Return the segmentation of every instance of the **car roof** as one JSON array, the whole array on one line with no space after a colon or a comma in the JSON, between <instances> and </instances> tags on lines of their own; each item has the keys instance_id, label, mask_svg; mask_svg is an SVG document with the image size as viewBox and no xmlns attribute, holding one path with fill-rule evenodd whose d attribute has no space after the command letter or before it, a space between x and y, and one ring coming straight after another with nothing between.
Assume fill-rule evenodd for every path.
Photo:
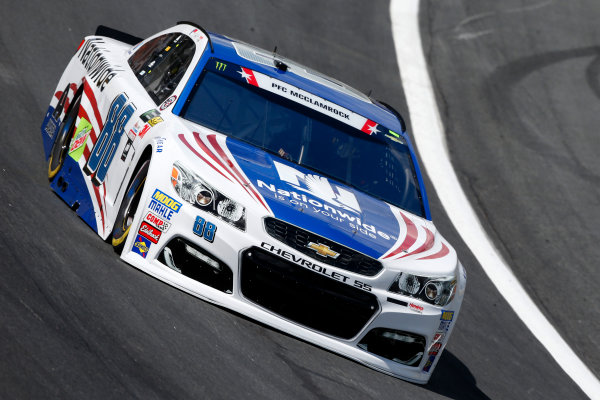
<instances>
[{"instance_id":1,"label":"car roof","mask_svg":"<svg viewBox=\"0 0 600 400\"><path fill-rule=\"evenodd\" d=\"M343 83L286 58L255 46L228 37L220 34L209 32L214 51L210 56L232 62L290 84L348 109L390 129L399 133L404 131L402 124L393 112L371 99L361 92ZM288 69L284 71L274 66L276 61L282 61Z\"/></svg>"}]
</instances>

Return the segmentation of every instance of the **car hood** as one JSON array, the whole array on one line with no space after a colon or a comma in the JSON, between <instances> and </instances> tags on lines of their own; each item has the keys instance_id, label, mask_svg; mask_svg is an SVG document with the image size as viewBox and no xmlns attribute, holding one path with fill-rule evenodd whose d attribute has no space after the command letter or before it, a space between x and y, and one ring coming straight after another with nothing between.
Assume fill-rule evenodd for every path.
<instances>
[{"instance_id":1,"label":"car hood","mask_svg":"<svg viewBox=\"0 0 600 400\"><path fill-rule=\"evenodd\" d=\"M248 195L276 218L321 236L374 258L398 257L428 250L433 246L434 236L433 224L385 202L316 172L271 154L246 143L223 135L193 132L193 135L180 135L180 139L190 150L223 176L232 181L240 184Z\"/></svg>"}]
</instances>

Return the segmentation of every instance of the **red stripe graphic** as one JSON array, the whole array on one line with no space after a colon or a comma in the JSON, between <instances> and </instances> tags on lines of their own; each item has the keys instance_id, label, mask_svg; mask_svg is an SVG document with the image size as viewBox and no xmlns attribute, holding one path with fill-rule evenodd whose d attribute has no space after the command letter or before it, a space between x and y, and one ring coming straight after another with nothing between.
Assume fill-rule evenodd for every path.
<instances>
[{"instance_id":1,"label":"red stripe graphic","mask_svg":"<svg viewBox=\"0 0 600 400\"><path fill-rule=\"evenodd\" d=\"M87 80L84 79L84 92L90 103L91 104L94 114L100 130L101 132L103 128L103 121L99 111L98 108L97 102L94 94L93 91L87 81Z\"/></svg>"},{"instance_id":2,"label":"red stripe graphic","mask_svg":"<svg viewBox=\"0 0 600 400\"><path fill-rule=\"evenodd\" d=\"M425 260L441 258L449 254L449 250L447 246L443 243L442 244L442 248L436 253L432 255L425 257L417 259L419 260Z\"/></svg>"},{"instance_id":3,"label":"red stripe graphic","mask_svg":"<svg viewBox=\"0 0 600 400\"><path fill-rule=\"evenodd\" d=\"M219 170L216 168L207 160L194 148L189 144L184 135L185 134L180 134L178 135L180 139L192 152L206 163L225 178L230 181L232 181L230 179Z\"/></svg>"},{"instance_id":4,"label":"red stripe graphic","mask_svg":"<svg viewBox=\"0 0 600 400\"><path fill-rule=\"evenodd\" d=\"M431 249L433 247L434 243L434 235L429 229L425 228L424 228L426 232L426 239L425 241L419 248L412 252L401 256L400 258L410 255L415 255L426 251Z\"/></svg>"},{"instance_id":5,"label":"red stripe graphic","mask_svg":"<svg viewBox=\"0 0 600 400\"><path fill-rule=\"evenodd\" d=\"M268 212L269 209L262 199L242 174L238 171L233 163L228 157L218 143L216 139L216 135L209 135L207 138L211 144L217 151L220 157L225 160L227 164L236 174L242 182L241 183L244 188L247 192L255 197L263 206ZM251 193L247 190L249 189L253 192Z\"/></svg>"},{"instance_id":6,"label":"red stripe graphic","mask_svg":"<svg viewBox=\"0 0 600 400\"><path fill-rule=\"evenodd\" d=\"M409 249L416 241L418 237L418 232L416 227L414 223L407 217L401 212L400 213L407 227L407 233L402 244L389 254L383 258L389 258L394 256L405 250Z\"/></svg>"},{"instance_id":7,"label":"red stripe graphic","mask_svg":"<svg viewBox=\"0 0 600 400\"><path fill-rule=\"evenodd\" d=\"M220 166L226 171L229 172L225 166L220 159L217 158L214 154L204 143L200 137L199 133L195 132L193 132L194 137L197 143L203 151L207 154ZM233 175L231 176L235 178Z\"/></svg>"}]
</instances>

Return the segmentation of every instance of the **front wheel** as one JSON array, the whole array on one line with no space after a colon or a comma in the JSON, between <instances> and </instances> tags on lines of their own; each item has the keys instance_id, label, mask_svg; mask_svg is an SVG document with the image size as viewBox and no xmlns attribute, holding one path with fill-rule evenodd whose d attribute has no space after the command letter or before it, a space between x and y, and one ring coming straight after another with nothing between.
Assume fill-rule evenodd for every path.
<instances>
[{"instance_id":1,"label":"front wheel","mask_svg":"<svg viewBox=\"0 0 600 400\"><path fill-rule=\"evenodd\" d=\"M48 177L50 181L55 177L60 170L63 164L67 154L69 144L74 132L81 99L81 91L76 92L75 97L61 124L51 150L48 162Z\"/></svg>"},{"instance_id":2,"label":"front wheel","mask_svg":"<svg viewBox=\"0 0 600 400\"><path fill-rule=\"evenodd\" d=\"M114 249L119 253L122 251L124 244L129 232L134 218L139 205L149 167L150 160L146 160L139 168L131 182L125 194L118 212L112 234L112 244Z\"/></svg>"}]
</instances>

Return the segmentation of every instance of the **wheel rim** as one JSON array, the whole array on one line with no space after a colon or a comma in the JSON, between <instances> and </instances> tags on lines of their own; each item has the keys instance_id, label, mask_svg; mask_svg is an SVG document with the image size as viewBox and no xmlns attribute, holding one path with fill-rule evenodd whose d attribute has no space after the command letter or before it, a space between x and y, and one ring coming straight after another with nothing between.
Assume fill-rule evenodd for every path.
<instances>
[{"instance_id":1,"label":"wheel rim","mask_svg":"<svg viewBox=\"0 0 600 400\"><path fill-rule=\"evenodd\" d=\"M118 247L122 245L128 236L130 230L141 199L141 194L143 190L146 178L148 162L147 160L140 168L136 176L129 187L124 201L127 201L120 207L119 214L112 236L112 244L114 247Z\"/></svg>"},{"instance_id":2,"label":"wheel rim","mask_svg":"<svg viewBox=\"0 0 600 400\"><path fill-rule=\"evenodd\" d=\"M72 106L60 127L57 137L52 147L49 159L48 174L49 179L54 178L62 166L66 157L69 143L75 128L75 124L81 97L79 96L75 101Z\"/></svg>"}]
</instances>

